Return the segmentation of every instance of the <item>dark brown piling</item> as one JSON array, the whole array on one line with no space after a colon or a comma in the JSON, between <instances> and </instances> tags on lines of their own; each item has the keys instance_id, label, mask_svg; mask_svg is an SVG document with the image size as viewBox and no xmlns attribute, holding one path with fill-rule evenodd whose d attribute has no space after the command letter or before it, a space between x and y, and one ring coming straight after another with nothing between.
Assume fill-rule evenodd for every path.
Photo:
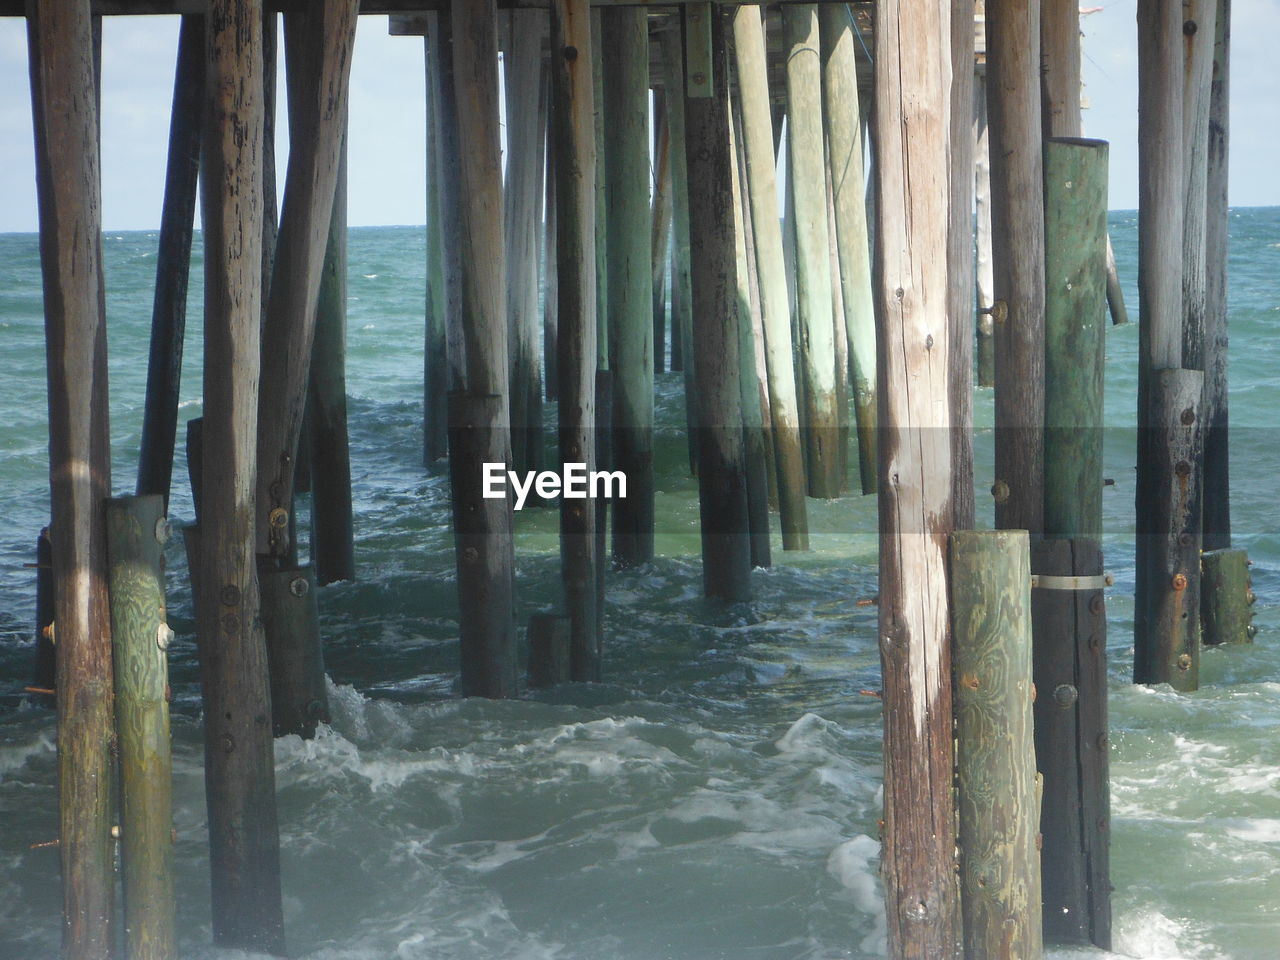
<instances>
[{"instance_id":1,"label":"dark brown piling","mask_svg":"<svg viewBox=\"0 0 1280 960\"><path fill-rule=\"evenodd\" d=\"M544 219L542 237L543 313L542 336L542 358L545 393L544 400L558 401L558 342L559 332L558 309L558 293L559 273L556 230L557 220L555 213L557 202L554 144L548 103L545 183L544 188ZM548 63L548 69L554 69L554 63Z\"/></svg>"},{"instance_id":2,"label":"dark brown piling","mask_svg":"<svg viewBox=\"0 0 1280 960\"><path fill-rule=\"evenodd\" d=\"M1110 835L1105 602L1101 547L1094 537L1039 540L1031 544L1033 648L1033 675L1037 694L1034 705L1037 766L1044 778L1040 832L1043 838L1042 914L1045 938L1054 942L1092 944L1110 950L1111 932Z\"/></svg>"},{"instance_id":3,"label":"dark brown piling","mask_svg":"<svg viewBox=\"0 0 1280 960\"><path fill-rule=\"evenodd\" d=\"M349 439L347 426L346 353L347 253L347 221L346 146L344 141L341 152L325 256L321 275L309 381L307 420L310 444L311 514L311 558L319 584L356 579Z\"/></svg>"},{"instance_id":4,"label":"dark brown piling","mask_svg":"<svg viewBox=\"0 0 1280 960\"><path fill-rule=\"evenodd\" d=\"M728 95L727 16L717 5L701 4L684 9L685 110L695 354L694 361L698 384L698 470L704 594L731 602L751 599L751 560L739 376L735 246Z\"/></svg>"},{"instance_id":5,"label":"dark brown piling","mask_svg":"<svg viewBox=\"0 0 1280 960\"><path fill-rule=\"evenodd\" d=\"M581 462L588 473L596 468L600 441L598 423L607 422L608 407L598 404L596 360L597 343L595 237L596 169L592 65L595 59L588 0L557 0L551 11L551 79L550 134L556 204L548 213L555 222L557 277L557 316L558 438L561 462ZM569 678L582 681L599 680L604 502L563 499L560 506L562 585L570 625Z\"/></svg>"},{"instance_id":6,"label":"dark brown piling","mask_svg":"<svg viewBox=\"0 0 1280 960\"><path fill-rule=\"evenodd\" d=\"M196 608L205 727L205 779L209 813L213 940L219 946L282 953L284 945L266 650L259 619L254 520L262 266L262 100L261 5L247 0L212 0L208 22L207 93L201 186L205 274L205 336L202 500Z\"/></svg>"},{"instance_id":7,"label":"dark brown piling","mask_svg":"<svg viewBox=\"0 0 1280 960\"><path fill-rule=\"evenodd\" d=\"M527 631L529 649L528 660L528 685L530 689L548 688L571 680L571 618L547 613L541 613L530 616Z\"/></svg>"},{"instance_id":8,"label":"dark brown piling","mask_svg":"<svg viewBox=\"0 0 1280 960\"><path fill-rule=\"evenodd\" d=\"M261 616L267 641L267 654L270 671L272 730L277 737L293 734L306 738L313 737L318 723L329 721L326 681L320 638L315 571L311 566L280 566L267 558L259 563L258 572L261 596Z\"/></svg>"},{"instance_id":9,"label":"dark brown piling","mask_svg":"<svg viewBox=\"0 0 1280 960\"><path fill-rule=\"evenodd\" d=\"M1042 531L1044 467L1044 233L1039 21L1037 8L1020 0L988 0L986 10L987 82L995 300L993 311L996 370L995 399L995 519L999 529L1027 529L1034 537Z\"/></svg>"},{"instance_id":10,"label":"dark brown piling","mask_svg":"<svg viewBox=\"0 0 1280 960\"><path fill-rule=\"evenodd\" d=\"M424 464L429 465L447 456L447 395L449 388L446 326L448 307L445 279L446 236L442 227L442 174L439 146L440 134L439 91L441 31L433 24L424 35L424 57L426 77L426 154L427 167L426 262L427 278L424 371Z\"/></svg>"},{"instance_id":11,"label":"dark brown piling","mask_svg":"<svg viewBox=\"0 0 1280 960\"><path fill-rule=\"evenodd\" d=\"M167 169L159 235L147 387L136 493L160 495L169 498L177 421L185 327L187 292L201 141L200 119L204 95L205 50L204 17L189 14L181 19L169 136Z\"/></svg>"},{"instance_id":12,"label":"dark brown piling","mask_svg":"<svg viewBox=\"0 0 1280 960\"><path fill-rule=\"evenodd\" d=\"M162 494L110 499L106 509L112 630L116 692L116 725L119 748L122 854L126 956L131 960L171 960L176 956L171 744L169 723L167 651L173 634L167 623L164 587L164 545L170 536Z\"/></svg>"},{"instance_id":13,"label":"dark brown piling","mask_svg":"<svg viewBox=\"0 0 1280 960\"><path fill-rule=\"evenodd\" d=\"M647 563L654 555L653 403L653 371L652 288L648 140L648 38L646 9L637 7L603 10L603 48L609 51L610 63L604 77L606 189L608 198L609 310L609 366L613 374L613 466L626 475L628 496L613 505L612 554L615 565Z\"/></svg>"},{"instance_id":14,"label":"dark brown piling","mask_svg":"<svg viewBox=\"0 0 1280 960\"><path fill-rule=\"evenodd\" d=\"M343 0L286 17L291 146L266 320L263 325L256 503L257 553L286 558L289 550L288 523L293 507L294 477L307 393L319 295L347 115L348 81L358 5L357 0Z\"/></svg>"},{"instance_id":15,"label":"dark brown piling","mask_svg":"<svg viewBox=\"0 0 1280 960\"><path fill-rule=\"evenodd\" d=\"M449 394L450 423L450 469L460 612L461 690L464 696L509 697L515 694L513 595L514 544L511 532L511 504L509 494L486 499L484 463L507 464L509 456L502 398L495 395Z\"/></svg>"},{"instance_id":16,"label":"dark brown piling","mask_svg":"<svg viewBox=\"0 0 1280 960\"><path fill-rule=\"evenodd\" d=\"M887 0L876 10L875 63L876 220L873 289L882 329L877 367L879 390L879 639L884 685L884 813L882 866L890 957L960 958L960 909L955 857L954 762L946 540L952 529L950 460L946 241L948 226L948 95L951 78L940 71L950 38L950 6L940 0L923 4Z\"/></svg>"},{"instance_id":17,"label":"dark brown piling","mask_svg":"<svg viewBox=\"0 0 1280 960\"><path fill-rule=\"evenodd\" d=\"M57 677L56 652L51 628L55 617L53 563L49 527L41 529L36 546L36 606L35 659L32 683L34 689L51 693L55 690Z\"/></svg>"},{"instance_id":18,"label":"dark brown piling","mask_svg":"<svg viewBox=\"0 0 1280 960\"><path fill-rule=\"evenodd\" d=\"M88 2L37 1L28 5L28 32L47 351L54 600L53 633L57 643L59 832L63 893L63 951L68 960L100 960L113 951L112 810L113 688L104 509L110 486L110 462L105 331L101 266L101 199L91 20Z\"/></svg>"}]
</instances>

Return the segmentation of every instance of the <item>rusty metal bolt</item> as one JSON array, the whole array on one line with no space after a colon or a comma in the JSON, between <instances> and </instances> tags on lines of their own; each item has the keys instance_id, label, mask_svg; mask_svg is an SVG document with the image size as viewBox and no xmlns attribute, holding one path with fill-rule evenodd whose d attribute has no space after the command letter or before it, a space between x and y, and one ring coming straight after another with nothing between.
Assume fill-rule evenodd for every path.
<instances>
[{"instance_id":1,"label":"rusty metal bolt","mask_svg":"<svg viewBox=\"0 0 1280 960\"><path fill-rule=\"evenodd\" d=\"M466 563L476 563L479 559L479 551L474 547L466 547L463 552L463 558Z\"/></svg>"},{"instance_id":2,"label":"rusty metal bolt","mask_svg":"<svg viewBox=\"0 0 1280 960\"><path fill-rule=\"evenodd\" d=\"M571 62L575 61L578 56L578 51L576 47L568 44L563 50L563 56L566 61Z\"/></svg>"},{"instance_id":3,"label":"rusty metal bolt","mask_svg":"<svg viewBox=\"0 0 1280 960\"><path fill-rule=\"evenodd\" d=\"M1182 671L1188 671L1192 664L1192 657L1188 653L1184 653L1178 656L1177 663L1178 669Z\"/></svg>"},{"instance_id":4,"label":"rusty metal bolt","mask_svg":"<svg viewBox=\"0 0 1280 960\"><path fill-rule=\"evenodd\" d=\"M1076 703L1078 699L1078 692L1075 686L1071 684L1060 684L1055 689L1053 694L1055 703L1064 708L1070 707Z\"/></svg>"},{"instance_id":5,"label":"rusty metal bolt","mask_svg":"<svg viewBox=\"0 0 1280 960\"><path fill-rule=\"evenodd\" d=\"M993 320L997 324L1003 324L1008 318L1008 305L1006 301L997 299L989 310Z\"/></svg>"},{"instance_id":6,"label":"rusty metal bolt","mask_svg":"<svg viewBox=\"0 0 1280 960\"><path fill-rule=\"evenodd\" d=\"M1178 573L1173 576L1171 580L1171 586L1176 591L1181 591L1186 589L1188 582L1186 575L1181 573Z\"/></svg>"},{"instance_id":7,"label":"rusty metal bolt","mask_svg":"<svg viewBox=\"0 0 1280 960\"><path fill-rule=\"evenodd\" d=\"M270 511L268 519L271 527L278 530L286 527L289 519L289 513L284 507L275 507Z\"/></svg>"},{"instance_id":8,"label":"rusty metal bolt","mask_svg":"<svg viewBox=\"0 0 1280 960\"><path fill-rule=\"evenodd\" d=\"M706 82L706 75L701 72L697 72L692 75L693 84L696 86L703 86Z\"/></svg>"},{"instance_id":9,"label":"rusty metal bolt","mask_svg":"<svg viewBox=\"0 0 1280 960\"><path fill-rule=\"evenodd\" d=\"M1105 600L1102 594L1098 592L1090 601L1089 608L1091 613L1096 616L1102 615L1105 611Z\"/></svg>"},{"instance_id":10,"label":"rusty metal bolt","mask_svg":"<svg viewBox=\"0 0 1280 960\"><path fill-rule=\"evenodd\" d=\"M301 598L306 595L309 589L309 583L305 577L297 577L290 581L289 588L290 592L293 596Z\"/></svg>"},{"instance_id":11,"label":"rusty metal bolt","mask_svg":"<svg viewBox=\"0 0 1280 960\"><path fill-rule=\"evenodd\" d=\"M1196 419L1195 408L1189 407L1183 410L1180 415L1180 421L1184 426L1189 426L1195 423Z\"/></svg>"},{"instance_id":12,"label":"rusty metal bolt","mask_svg":"<svg viewBox=\"0 0 1280 960\"><path fill-rule=\"evenodd\" d=\"M1003 480L998 480L992 485L991 492L996 503L1005 503L1008 499L1010 495L1010 489L1008 483Z\"/></svg>"},{"instance_id":13,"label":"rusty metal bolt","mask_svg":"<svg viewBox=\"0 0 1280 960\"><path fill-rule=\"evenodd\" d=\"M226 585L221 590L220 597L223 604L227 606L237 606L241 601L241 593L238 587L234 585Z\"/></svg>"}]
</instances>

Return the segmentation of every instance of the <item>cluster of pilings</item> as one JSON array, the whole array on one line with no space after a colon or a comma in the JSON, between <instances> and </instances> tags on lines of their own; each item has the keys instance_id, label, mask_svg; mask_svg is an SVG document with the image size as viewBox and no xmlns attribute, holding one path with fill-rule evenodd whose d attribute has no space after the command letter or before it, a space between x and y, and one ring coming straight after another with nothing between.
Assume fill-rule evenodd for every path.
<instances>
[{"instance_id":1,"label":"cluster of pilings","mask_svg":"<svg viewBox=\"0 0 1280 960\"><path fill-rule=\"evenodd\" d=\"M120 743L126 920L132 957L173 956L164 604L159 564L175 442L187 275L198 177L203 213L205 281L204 415L187 433L197 524L184 529L195 598L204 711L215 942L272 952L284 950L272 735L312 733L326 713L316 585L354 576L343 373L347 84L358 13L393 12L392 33L425 37L429 164L424 460L449 459L457 562L462 693L499 698L517 694L512 498L484 496L485 463L534 472L552 460L625 475L625 500L561 499L562 598L529 625L531 686L601 677L605 564L643 564L655 554L654 380L669 358L684 373L690 467L698 476L705 594L732 602L751 598L751 567L768 565L773 505L785 550L807 547L806 498L879 492L879 625L885 724L884 882L892 957L1038 956L1042 937L1107 945L1110 937L1101 431L1104 311L1124 317L1106 235L1106 144L1079 138L1079 14L1074 1L943 3L939 0L644 6L574 0L499 5L495 0L325 0L284 16L290 152L279 216L273 170L275 9L256 0L215 0L182 18L137 498L110 501L93 6L86 0L33 0L28 12L48 341L53 520L42 553L48 638L56 637L66 956L106 957L113 941L113 744ZM1194 687L1202 602L1206 642L1249 636L1245 557L1228 549L1225 341L1226 82L1229 0L1140 0L1141 358L1135 680ZM975 373L996 387L995 532L975 532L971 406ZM311 565L298 565L295 496L312 495ZM109 12L169 12L171 4L119 0ZM779 143L786 128L785 218L778 217ZM543 401L557 404L555 445L542 435ZM1037 833L1056 868L1040 877Z\"/></svg>"}]
</instances>

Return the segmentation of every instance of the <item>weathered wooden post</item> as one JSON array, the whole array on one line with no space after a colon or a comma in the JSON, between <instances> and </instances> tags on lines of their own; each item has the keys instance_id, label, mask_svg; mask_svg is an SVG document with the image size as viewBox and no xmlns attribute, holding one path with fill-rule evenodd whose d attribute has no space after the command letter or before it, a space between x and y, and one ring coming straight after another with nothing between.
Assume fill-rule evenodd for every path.
<instances>
[{"instance_id":1,"label":"weathered wooden post","mask_svg":"<svg viewBox=\"0 0 1280 960\"><path fill-rule=\"evenodd\" d=\"M871 295L870 258L866 216L862 142L852 17L847 5L822 5L820 25L823 62L823 108L835 219L835 237L839 260L839 282L843 291L843 323L853 381L854 411L859 454L860 485L863 495L876 491L875 414L876 405L874 308Z\"/></svg>"},{"instance_id":2,"label":"weathered wooden post","mask_svg":"<svg viewBox=\"0 0 1280 960\"><path fill-rule=\"evenodd\" d=\"M427 278L424 373L424 462L428 465L447 457L447 394L449 389L447 325L448 301L445 277L446 237L443 231L443 174L440 148L441 132L440 104L441 40L438 22L429 26L424 37L424 54L426 78L426 155L428 172L426 226Z\"/></svg>"},{"instance_id":3,"label":"weathered wooden post","mask_svg":"<svg viewBox=\"0 0 1280 960\"><path fill-rule=\"evenodd\" d=\"M646 9L638 7L603 11L603 49L610 50L610 67L604 76L606 173L608 202L609 314L609 366L613 373L613 467L627 475L628 497L613 504L612 554L616 565L635 565L652 559L654 548L652 275L650 240L648 136L648 38Z\"/></svg>"},{"instance_id":4,"label":"weathered wooden post","mask_svg":"<svg viewBox=\"0 0 1280 960\"><path fill-rule=\"evenodd\" d=\"M53 562L49 527L44 527L37 538L36 553L36 585L35 660L32 678L32 690L47 696L56 696L57 669L56 654L52 629L55 613Z\"/></svg>"},{"instance_id":5,"label":"weathered wooden post","mask_svg":"<svg viewBox=\"0 0 1280 960\"><path fill-rule=\"evenodd\" d=\"M436 13L438 64L431 93L435 107L436 141L433 155L440 180L440 216L439 227L443 246L442 267L444 276L447 373L447 392L463 389L466 380L468 343L464 328L463 259L462 245L451 240L462 236L462 176L459 131L457 85L455 73L453 17L449 5L445 5ZM448 416L446 399L445 421L447 433Z\"/></svg>"},{"instance_id":6,"label":"weathered wooden post","mask_svg":"<svg viewBox=\"0 0 1280 960\"><path fill-rule=\"evenodd\" d=\"M974 117L975 3L971 0L957 0L952 4L950 27L952 85L950 95L950 145L948 255L948 312L950 320L949 367L952 424L948 435L951 449L953 521L957 529L969 529L975 526L974 462L972 425L974 345L973 309L975 282L973 255L975 232L972 219L974 178L972 125Z\"/></svg>"},{"instance_id":7,"label":"weathered wooden post","mask_svg":"<svg viewBox=\"0 0 1280 960\"><path fill-rule=\"evenodd\" d=\"M595 252L596 153L593 66L597 59L593 44L589 0L556 0L551 11L551 78L550 131L556 186L555 225L559 330L557 344L559 458L565 462L582 462L587 472L597 468L598 425L604 420L596 395L596 275ZM570 619L570 678L592 681L600 677L600 620L603 517L596 504L562 498L560 512L562 579L566 610Z\"/></svg>"},{"instance_id":8,"label":"weathered wooden post","mask_svg":"<svg viewBox=\"0 0 1280 960\"><path fill-rule=\"evenodd\" d=\"M653 89L654 161L651 243L651 265L653 281L653 362L655 375L664 371L666 356L666 287L668 254L672 223L671 197L672 181L671 172L670 127L665 108L665 91L661 88Z\"/></svg>"},{"instance_id":9,"label":"weathered wooden post","mask_svg":"<svg viewBox=\"0 0 1280 960\"><path fill-rule=\"evenodd\" d=\"M987 88L990 127L991 199L995 296L993 312L996 359L995 411L996 444L994 493L996 526L1003 529L1027 529L1034 537L1042 531L1044 467L1043 458L1044 392L1044 235L1039 23L1037 6L1020 0L986 0Z\"/></svg>"},{"instance_id":10,"label":"weathered wooden post","mask_svg":"<svg viewBox=\"0 0 1280 960\"><path fill-rule=\"evenodd\" d=\"M1202 639L1204 644L1243 643L1252 642L1256 629L1252 624L1253 615L1252 606L1256 601L1249 572L1249 562L1246 551L1237 549L1218 549L1202 553L1201 558L1203 576L1201 600Z\"/></svg>"},{"instance_id":11,"label":"weathered wooden post","mask_svg":"<svg viewBox=\"0 0 1280 960\"><path fill-rule=\"evenodd\" d=\"M1206 337L1207 275L1206 248L1209 133L1209 120L1215 39L1214 30L1218 0L1189 0L1184 4L1183 39L1184 46L1183 105L1184 214L1182 256L1183 315L1182 320L1182 365L1187 368L1205 370L1209 351Z\"/></svg>"},{"instance_id":12,"label":"weathered wooden post","mask_svg":"<svg viewBox=\"0 0 1280 960\"><path fill-rule=\"evenodd\" d=\"M684 90L694 329L694 363L698 380L697 449L704 594L721 600L738 601L751 599L751 561L739 373L735 248L728 101L727 23L718 5L697 3L684 7Z\"/></svg>"},{"instance_id":13,"label":"weathered wooden post","mask_svg":"<svg viewBox=\"0 0 1280 960\"><path fill-rule=\"evenodd\" d=\"M825 152L822 121L820 40L817 4L803 4L784 7L788 120L788 183L795 210L796 282L805 411L804 430L809 495L832 499L840 494L839 432L834 373L834 348L824 166Z\"/></svg>"},{"instance_id":14,"label":"weathered wooden post","mask_svg":"<svg viewBox=\"0 0 1280 960\"><path fill-rule=\"evenodd\" d=\"M199 562L196 603L205 727L206 791L209 813L213 937L217 945L280 953L284 945L267 662L259 615L254 519L262 265L262 108L261 5L251 0L212 0L208 22L207 92L201 188L205 275L205 350Z\"/></svg>"},{"instance_id":15,"label":"weathered wooden post","mask_svg":"<svg viewBox=\"0 0 1280 960\"><path fill-rule=\"evenodd\" d=\"M261 597L261 617L267 645L274 736L298 735L304 739L314 737L317 725L330 719L316 595L317 575L311 566L281 566L269 559L260 560L258 572Z\"/></svg>"},{"instance_id":16,"label":"weathered wooden post","mask_svg":"<svg viewBox=\"0 0 1280 960\"><path fill-rule=\"evenodd\" d=\"M540 10L513 10L506 14L510 19L510 41L504 59L507 148L507 173L504 192L504 230L507 276L506 303L510 360L510 398L513 468L519 471L541 470L544 465L542 419L541 349L539 344L542 322L539 306L538 239L541 210L546 137L545 122L547 98L542 51L546 17Z\"/></svg>"},{"instance_id":17,"label":"weathered wooden post","mask_svg":"<svg viewBox=\"0 0 1280 960\"><path fill-rule=\"evenodd\" d=\"M176 956L171 783L172 769L168 701L167 650L173 633L167 624L163 576L163 547L169 536L163 494L109 500L106 511L109 582L116 693L116 726L120 757L122 851L126 956L131 960L169 960Z\"/></svg>"},{"instance_id":18,"label":"weathered wooden post","mask_svg":"<svg viewBox=\"0 0 1280 960\"><path fill-rule=\"evenodd\" d=\"M309 425L312 506L310 551L317 581L322 584L355 579L352 498L345 367L346 353L347 248L347 151L344 133L319 291L309 383L307 420Z\"/></svg>"},{"instance_id":19,"label":"weathered wooden post","mask_svg":"<svg viewBox=\"0 0 1280 960\"><path fill-rule=\"evenodd\" d=\"M288 524L293 505L294 475L308 384L321 278L327 247L347 112L348 81L358 5L357 0L336 0L287 18L286 34L298 31L298 41L290 46L297 59L289 63L291 145L274 267L262 338L262 373L259 400L257 510L257 552L265 556L286 557L289 549Z\"/></svg>"},{"instance_id":20,"label":"weathered wooden post","mask_svg":"<svg viewBox=\"0 0 1280 960\"><path fill-rule=\"evenodd\" d=\"M776 215L776 183L773 123L771 118L765 45L760 10L754 5L742 5L734 14L733 30L743 129L743 144L760 293L780 515L784 550L808 548L805 468L793 360L790 309L780 221Z\"/></svg>"},{"instance_id":21,"label":"weathered wooden post","mask_svg":"<svg viewBox=\"0 0 1280 960\"><path fill-rule=\"evenodd\" d=\"M882 869L886 900L889 957L955 960L961 956L953 791L954 759L946 537L952 532L948 350L947 282L949 74L944 73L950 30L949 4L886 1L878 9L875 54L876 223L873 289L883 337L878 353L878 478L880 533L879 641L884 681L885 818Z\"/></svg>"},{"instance_id":22,"label":"weathered wooden post","mask_svg":"<svg viewBox=\"0 0 1280 960\"><path fill-rule=\"evenodd\" d=\"M1220 0L1215 22L1214 60L1210 95L1205 247L1206 271L1205 322L1204 326L1206 387L1205 398L1204 481L1206 490L1213 492L1204 501L1203 544L1206 551L1231 547L1228 384L1227 371L1228 316L1227 311L1227 248L1228 186L1230 0Z\"/></svg>"},{"instance_id":23,"label":"weathered wooden post","mask_svg":"<svg viewBox=\"0 0 1280 960\"><path fill-rule=\"evenodd\" d=\"M169 137L167 169L158 247L147 389L136 492L140 494L159 493L167 499L170 487L177 420L186 313L187 290L200 153L200 117L204 95L205 45L203 17L197 15L183 16L180 29Z\"/></svg>"},{"instance_id":24,"label":"weathered wooden post","mask_svg":"<svg viewBox=\"0 0 1280 960\"><path fill-rule=\"evenodd\" d=\"M1040 859L1037 842L1039 816L1032 722L1032 678L1029 537L1025 531L957 531L951 537L950 550L957 756L958 835L965 955L974 958L1016 957L1020 960L1038 960L1042 953Z\"/></svg>"},{"instance_id":25,"label":"weathered wooden post","mask_svg":"<svg viewBox=\"0 0 1280 960\"><path fill-rule=\"evenodd\" d=\"M36 1L28 6L28 32L46 333L50 445L51 539L54 591L53 631L57 644L59 829L63 892L63 951L68 960L101 960L113 951L113 895L111 817L113 683L104 509L110 481L106 348L101 269L100 178L89 2Z\"/></svg>"},{"instance_id":26,"label":"weathered wooden post","mask_svg":"<svg viewBox=\"0 0 1280 960\"><path fill-rule=\"evenodd\" d=\"M460 243L465 319L466 392L450 395L450 465L459 591L463 694L505 698L515 693L513 597L513 517L510 497L483 498L483 463L510 463L510 418L508 402L508 329L505 308L506 278L502 224L503 196L498 120L497 17L496 0L453 0L451 11L461 215Z\"/></svg>"},{"instance_id":27,"label":"weathered wooden post","mask_svg":"<svg viewBox=\"0 0 1280 960\"><path fill-rule=\"evenodd\" d=\"M527 631L529 649L528 662L528 684L530 689L548 688L569 681L571 677L571 618L547 613L540 613L530 616Z\"/></svg>"},{"instance_id":28,"label":"weathered wooden post","mask_svg":"<svg viewBox=\"0 0 1280 960\"><path fill-rule=\"evenodd\" d=\"M550 126L549 102L546 135L546 163L543 206L542 259L543 292L542 357L545 401L558 401L558 375L557 362L558 340L558 283L559 271L557 258L556 217L555 212L557 204L554 141ZM548 70L554 66L549 63Z\"/></svg>"}]
</instances>

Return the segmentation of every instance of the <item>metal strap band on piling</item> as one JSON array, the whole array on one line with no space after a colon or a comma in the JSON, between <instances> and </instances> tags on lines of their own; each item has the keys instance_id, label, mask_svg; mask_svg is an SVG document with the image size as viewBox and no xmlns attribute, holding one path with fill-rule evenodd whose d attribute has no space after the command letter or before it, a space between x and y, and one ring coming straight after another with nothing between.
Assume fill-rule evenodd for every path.
<instances>
[{"instance_id":1,"label":"metal strap band on piling","mask_svg":"<svg viewBox=\"0 0 1280 960\"><path fill-rule=\"evenodd\" d=\"M1113 577L1109 574L1104 574L1088 576L1062 576L1034 574L1031 577L1031 588L1036 589L1073 591L1086 591L1103 589L1113 584Z\"/></svg>"}]
</instances>

